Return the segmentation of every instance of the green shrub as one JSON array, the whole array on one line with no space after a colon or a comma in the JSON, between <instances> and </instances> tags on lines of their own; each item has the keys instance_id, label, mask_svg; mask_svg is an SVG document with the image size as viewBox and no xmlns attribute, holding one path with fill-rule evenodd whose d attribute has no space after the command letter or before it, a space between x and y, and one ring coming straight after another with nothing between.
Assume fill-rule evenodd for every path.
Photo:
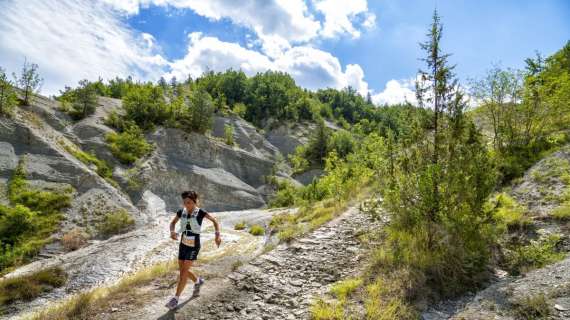
<instances>
[{"instance_id":1,"label":"green shrub","mask_svg":"<svg viewBox=\"0 0 570 320\"><path fill-rule=\"evenodd\" d=\"M127 231L134 225L135 221L128 212L124 209L118 209L118 210L105 214L103 221L97 224L97 229L99 233L105 237L107 237L118 234L123 233Z\"/></svg>"},{"instance_id":2,"label":"green shrub","mask_svg":"<svg viewBox=\"0 0 570 320\"><path fill-rule=\"evenodd\" d=\"M255 224L250 227L249 233L255 236L265 235L265 230L261 225Z\"/></svg>"},{"instance_id":3,"label":"green shrub","mask_svg":"<svg viewBox=\"0 0 570 320\"><path fill-rule=\"evenodd\" d=\"M37 297L41 294L52 290L65 284L67 278L65 272L59 268L49 268L30 275L16 277L5 279L0 281L0 307L10 304L16 301L28 301Z\"/></svg>"},{"instance_id":4,"label":"green shrub","mask_svg":"<svg viewBox=\"0 0 570 320\"><path fill-rule=\"evenodd\" d=\"M226 144L231 146L234 145L234 141L233 136L234 131L233 126L229 124L225 124L224 126L224 130L225 142Z\"/></svg>"},{"instance_id":5,"label":"green shrub","mask_svg":"<svg viewBox=\"0 0 570 320\"><path fill-rule=\"evenodd\" d=\"M124 164L132 164L138 159L150 153L154 147L146 141L142 131L138 126L134 125L120 133L116 133L112 132L106 135L106 140L111 153Z\"/></svg>"},{"instance_id":6,"label":"green shrub","mask_svg":"<svg viewBox=\"0 0 570 320\"><path fill-rule=\"evenodd\" d=\"M56 230L62 217L60 211L70 205L72 189L66 189L59 192L43 191L28 187L24 167L25 159L21 160L9 182L8 189L8 196L14 207L0 206L0 272L4 272L7 268L27 262L31 257L35 256L46 243L50 241L50 235Z\"/></svg>"},{"instance_id":7,"label":"green shrub","mask_svg":"<svg viewBox=\"0 0 570 320\"><path fill-rule=\"evenodd\" d=\"M246 224L245 221L240 221L242 222L239 222L234 225L234 229L237 230L244 230L246 228Z\"/></svg>"},{"instance_id":8,"label":"green shrub","mask_svg":"<svg viewBox=\"0 0 570 320\"><path fill-rule=\"evenodd\" d=\"M295 187L291 182L287 181L281 181L283 182L276 181L277 185L277 191L269 201L269 207L273 208L280 207L287 207L294 206L298 202L300 197L298 188Z\"/></svg>"},{"instance_id":9,"label":"green shrub","mask_svg":"<svg viewBox=\"0 0 570 320\"><path fill-rule=\"evenodd\" d=\"M561 240L561 237L557 235L550 235L548 238L536 241L532 241L529 245L521 246L516 246L507 251L505 261L504 263L507 270L511 273L516 275L527 272L534 269L540 268L560 260L564 258L565 254L557 251L556 247Z\"/></svg>"},{"instance_id":10,"label":"green shrub","mask_svg":"<svg viewBox=\"0 0 570 320\"><path fill-rule=\"evenodd\" d=\"M333 285L331 289L331 293L338 299L342 301L346 299L350 295L358 288L363 284L363 280L359 278L351 278L338 282Z\"/></svg>"},{"instance_id":11,"label":"green shrub","mask_svg":"<svg viewBox=\"0 0 570 320\"><path fill-rule=\"evenodd\" d=\"M505 193L500 193L489 201L486 205L494 212L495 219L506 226L510 230L527 228L531 225L532 221L526 214L526 209L515 201L512 197Z\"/></svg>"}]
</instances>

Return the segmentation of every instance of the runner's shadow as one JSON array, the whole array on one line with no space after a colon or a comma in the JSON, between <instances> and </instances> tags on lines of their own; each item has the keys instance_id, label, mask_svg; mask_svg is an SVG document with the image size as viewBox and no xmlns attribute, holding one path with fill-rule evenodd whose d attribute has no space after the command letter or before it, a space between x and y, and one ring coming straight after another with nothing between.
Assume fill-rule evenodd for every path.
<instances>
[{"instance_id":1,"label":"runner's shadow","mask_svg":"<svg viewBox=\"0 0 570 320\"><path fill-rule=\"evenodd\" d=\"M195 287L193 291L193 292L192 296L183 302L179 303L177 307L171 310L170 310L166 313L158 318L156 319L159 320L175 320L175 314L188 303L193 300L199 297L200 293L200 289L199 287Z\"/></svg>"}]
</instances>

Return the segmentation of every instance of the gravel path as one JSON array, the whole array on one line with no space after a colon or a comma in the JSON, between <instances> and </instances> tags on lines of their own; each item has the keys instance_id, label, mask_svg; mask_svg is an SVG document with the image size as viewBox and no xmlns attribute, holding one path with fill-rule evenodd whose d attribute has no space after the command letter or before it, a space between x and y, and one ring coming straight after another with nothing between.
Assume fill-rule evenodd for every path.
<instances>
[{"instance_id":1,"label":"gravel path","mask_svg":"<svg viewBox=\"0 0 570 320\"><path fill-rule=\"evenodd\" d=\"M309 317L309 307L314 298L327 291L332 283L352 276L361 272L364 249L356 237L359 233L374 226L372 221L355 207L351 207L339 217L306 236L289 244L282 244L270 252L261 255L240 267L229 275L208 280L201 290L200 297L191 297L191 287L186 296L182 295L182 304L177 310L168 312L164 306L167 295L159 296L145 308L143 312L133 312L110 318L163 319L302 319ZM207 270L209 266L204 266L202 270Z\"/></svg>"}]
</instances>

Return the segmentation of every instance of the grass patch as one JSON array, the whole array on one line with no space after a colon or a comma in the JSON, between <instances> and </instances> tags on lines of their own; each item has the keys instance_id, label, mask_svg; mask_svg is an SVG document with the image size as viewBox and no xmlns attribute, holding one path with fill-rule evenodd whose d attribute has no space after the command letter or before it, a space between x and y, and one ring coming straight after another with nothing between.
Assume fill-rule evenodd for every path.
<instances>
[{"instance_id":1,"label":"grass patch","mask_svg":"<svg viewBox=\"0 0 570 320\"><path fill-rule=\"evenodd\" d=\"M358 278L351 278L336 283L331 287L330 294L332 294L336 300L330 301L326 301L322 299L319 299L314 302L310 308L311 319L318 320L342 320L351 318L345 311L345 307L347 302L347 298L355 292L362 284L362 279Z\"/></svg>"},{"instance_id":2,"label":"grass patch","mask_svg":"<svg viewBox=\"0 0 570 320\"><path fill-rule=\"evenodd\" d=\"M328 199L301 207L296 214L292 214L286 213L274 216L269 225L277 230L279 239L285 241L290 241L302 235L312 231L327 222L331 220L347 208L347 203L344 201L339 201L332 199Z\"/></svg>"},{"instance_id":3,"label":"grass patch","mask_svg":"<svg viewBox=\"0 0 570 320\"><path fill-rule=\"evenodd\" d=\"M547 265L558 261L564 258L565 254L557 251L556 247L560 242L562 238L558 235L551 235L543 240L533 241L529 244L524 246L516 246L513 248L507 249L504 265L509 272L516 275L527 272L531 270L543 267Z\"/></svg>"},{"instance_id":4,"label":"grass patch","mask_svg":"<svg viewBox=\"0 0 570 320\"><path fill-rule=\"evenodd\" d=\"M545 183L552 179L559 179L568 180L567 176L570 171L570 163L568 160L556 157L552 157L546 159L541 167L534 170L531 173L532 178L538 183Z\"/></svg>"},{"instance_id":5,"label":"grass patch","mask_svg":"<svg viewBox=\"0 0 570 320\"><path fill-rule=\"evenodd\" d=\"M344 314L343 306L338 302L327 302L321 299L319 299L310 307L311 319L316 320L340 320L347 319Z\"/></svg>"},{"instance_id":6,"label":"grass patch","mask_svg":"<svg viewBox=\"0 0 570 320\"><path fill-rule=\"evenodd\" d=\"M124 209L119 209L115 211L108 213L104 216L103 221L99 223L96 227L98 232L105 237L110 237L110 236L126 232L134 225L135 221L128 212Z\"/></svg>"},{"instance_id":7,"label":"grass patch","mask_svg":"<svg viewBox=\"0 0 570 320\"><path fill-rule=\"evenodd\" d=\"M61 242L64 248L68 251L73 251L78 249L86 245L87 241L87 236L84 231L79 228L75 228L68 232L62 237Z\"/></svg>"},{"instance_id":8,"label":"grass patch","mask_svg":"<svg viewBox=\"0 0 570 320\"><path fill-rule=\"evenodd\" d=\"M514 311L518 319L532 320L545 319L550 315L550 311L549 304L544 294L540 294L532 297L527 296L522 299L518 300L514 305L515 306Z\"/></svg>"},{"instance_id":9,"label":"grass patch","mask_svg":"<svg viewBox=\"0 0 570 320\"><path fill-rule=\"evenodd\" d=\"M497 221L505 225L509 231L519 230L523 230L529 227L532 223L531 219L527 216L525 207L517 203L515 199L503 192L494 197L487 203L488 209L494 211L494 215Z\"/></svg>"},{"instance_id":10,"label":"grass patch","mask_svg":"<svg viewBox=\"0 0 570 320\"><path fill-rule=\"evenodd\" d=\"M342 301L346 300L346 298L358 289L362 284L363 280L359 278L352 278L350 279L344 280L334 284L331 289L331 293L338 299Z\"/></svg>"},{"instance_id":11,"label":"grass patch","mask_svg":"<svg viewBox=\"0 0 570 320\"><path fill-rule=\"evenodd\" d=\"M244 230L246 227L246 222L244 221L243 221L236 223L234 226L234 230Z\"/></svg>"},{"instance_id":12,"label":"grass patch","mask_svg":"<svg viewBox=\"0 0 570 320\"><path fill-rule=\"evenodd\" d=\"M161 263L137 272L124 278L114 286L109 287L97 288L88 292L79 294L57 305L50 307L31 316L28 320L61 320L84 319L92 319L95 315L100 314L103 309L108 310L110 305L124 297L133 295L133 290L138 287L146 285L159 278L174 272L178 266L175 260L167 262Z\"/></svg>"},{"instance_id":13,"label":"grass patch","mask_svg":"<svg viewBox=\"0 0 570 320\"><path fill-rule=\"evenodd\" d=\"M65 150L71 154L76 158L88 166L93 165L96 167L96 173L107 181L115 187L119 187L118 186L117 182L112 179L112 169L110 165L106 162L98 158L94 154L87 152L83 151L75 146L71 146L63 142L59 141Z\"/></svg>"},{"instance_id":14,"label":"grass patch","mask_svg":"<svg viewBox=\"0 0 570 320\"><path fill-rule=\"evenodd\" d=\"M249 233L255 236L265 235L265 230L261 225L255 224L250 227Z\"/></svg>"},{"instance_id":15,"label":"grass patch","mask_svg":"<svg viewBox=\"0 0 570 320\"><path fill-rule=\"evenodd\" d=\"M553 210L551 214L553 218L558 219L556 220L566 221L570 220L570 201L566 201L560 206Z\"/></svg>"},{"instance_id":16,"label":"grass patch","mask_svg":"<svg viewBox=\"0 0 570 320\"><path fill-rule=\"evenodd\" d=\"M49 268L30 275L16 277L5 279L0 281L0 309L5 306L17 301L29 301L37 297L43 293L50 291L65 284L67 277L64 271L59 268Z\"/></svg>"}]
</instances>

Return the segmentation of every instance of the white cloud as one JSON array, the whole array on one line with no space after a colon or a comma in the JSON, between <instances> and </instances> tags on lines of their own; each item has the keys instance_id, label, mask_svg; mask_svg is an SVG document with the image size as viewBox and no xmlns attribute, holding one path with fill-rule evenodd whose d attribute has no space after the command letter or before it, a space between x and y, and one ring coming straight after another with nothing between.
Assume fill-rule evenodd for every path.
<instances>
[{"instance_id":1,"label":"white cloud","mask_svg":"<svg viewBox=\"0 0 570 320\"><path fill-rule=\"evenodd\" d=\"M354 38L359 38L361 34L359 29L352 23L360 20L360 24L366 28L373 28L375 25L376 16L372 13L368 13L367 0L353 0L349 1L341 0L314 0L315 8L323 14L325 19L323 28L320 32L323 36L328 38L347 33Z\"/></svg>"},{"instance_id":2,"label":"white cloud","mask_svg":"<svg viewBox=\"0 0 570 320\"><path fill-rule=\"evenodd\" d=\"M224 42L215 37L205 36L198 32L190 34L187 55L182 59L175 61L171 64L172 71L166 75L167 78L175 76L179 79L184 79L190 74L193 78L200 76L205 70L224 71L229 68L240 69L250 76L258 72L269 70L283 71L289 73L296 81L298 85L310 89L314 89L330 87L335 88L343 88L350 85L364 95L368 90L368 86L364 79L364 73L360 65L348 65L344 72L338 59L329 53L324 51L307 46L299 46L288 49L275 58L268 56L256 51L245 48L236 43Z\"/></svg>"},{"instance_id":3,"label":"white cloud","mask_svg":"<svg viewBox=\"0 0 570 320\"><path fill-rule=\"evenodd\" d=\"M415 78L404 80L395 80L393 79L388 81L383 91L372 95L372 100L375 104L380 105L389 104L394 104L407 102L411 103L415 105L417 102L414 89Z\"/></svg>"},{"instance_id":4,"label":"white cloud","mask_svg":"<svg viewBox=\"0 0 570 320\"><path fill-rule=\"evenodd\" d=\"M167 63L161 56L151 51L153 41L150 37L133 32L101 6L86 0L30 0L26 1L0 1L0 55L3 67L11 71L18 72L25 58L39 65L41 75L46 79L42 93L55 94L66 85L74 85L82 78L94 80L100 76L104 78L133 75L137 79L154 79L162 73ZM147 46L138 45L146 42Z\"/></svg>"},{"instance_id":5,"label":"white cloud","mask_svg":"<svg viewBox=\"0 0 570 320\"><path fill-rule=\"evenodd\" d=\"M257 72L264 71L272 67L272 62L265 56L258 52L244 48L235 43L223 42L214 37L204 36L199 32L194 32L189 35L189 46L186 56L182 59L174 61L171 65L172 71L165 76L168 78L175 76L179 79L185 79L189 74L194 78L200 76L205 70L224 71L229 68L244 70L246 74L251 75Z\"/></svg>"}]
</instances>

